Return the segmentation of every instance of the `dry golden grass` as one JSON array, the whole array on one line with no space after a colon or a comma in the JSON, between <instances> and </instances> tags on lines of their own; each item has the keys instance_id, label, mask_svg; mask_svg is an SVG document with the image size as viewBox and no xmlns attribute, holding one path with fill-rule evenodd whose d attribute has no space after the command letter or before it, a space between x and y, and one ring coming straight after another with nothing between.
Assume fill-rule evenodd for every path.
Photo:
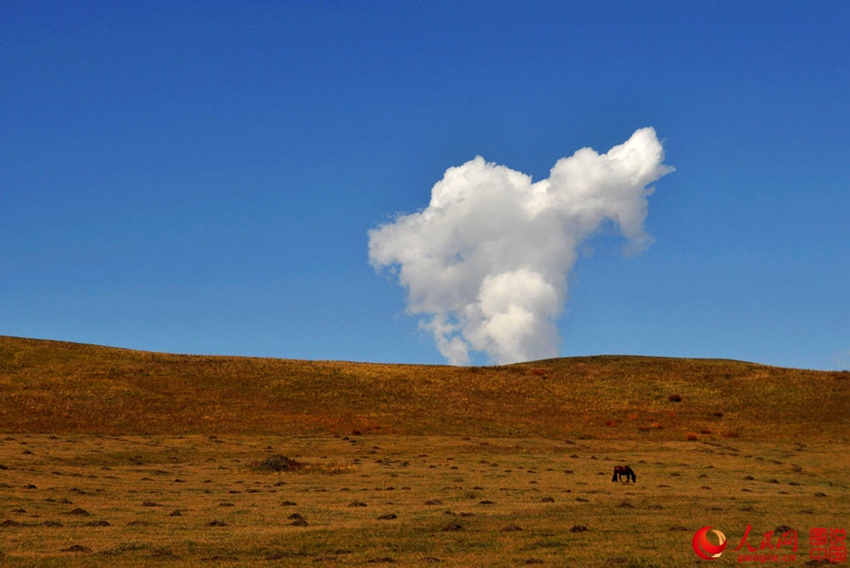
<instances>
[{"instance_id":1,"label":"dry golden grass","mask_svg":"<svg viewBox=\"0 0 850 568\"><path fill-rule=\"evenodd\" d=\"M460 368L169 355L63 343L0 337L0 560L15 566L348 566L376 564L503 567L539 563L552 566L684 566L698 561L690 546L694 531L707 524L721 529L735 547L749 524L755 546L763 533L785 526L798 530L800 564L808 560L808 530L815 527L846 527L850 514L848 478L850 373L791 370L730 361L618 357L562 359L506 367ZM614 464L630 464L638 474L637 484L610 483ZM257 466L278 454L304 466L279 473ZM735 562L729 551L721 562Z\"/></svg>"},{"instance_id":2,"label":"dry golden grass","mask_svg":"<svg viewBox=\"0 0 850 568\"><path fill-rule=\"evenodd\" d=\"M393 562L406 566L432 563L442 566L515 566L537 561L552 566L682 566L697 561L689 543L698 527L712 525L725 532L735 547L749 524L754 538L783 525L799 531L801 559L806 559L810 527L845 527L850 514L850 492L845 475L847 444L665 442L661 443L395 435L335 437L221 436L118 436L25 434L1 438L0 546L6 561L19 566L159 566L222 565L351 566ZM262 472L251 465L274 453L285 455L307 465L287 473ZM638 474L637 484L611 483L613 464L630 463Z\"/></svg>"},{"instance_id":3,"label":"dry golden grass","mask_svg":"<svg viewBox=\"0 0 850 568\"><path fill-rule=\"evenodd\" d=\"M377 433L596 438L653 441L683 441L688 432L712 431L706 439L739 437L746 440L800 440L846 438L850 421L850 372L822 372L786 369L733 361L608 356L560 359L500 367L459 368L438 366L392 365L173 355L65 343L0 337L0 432L83 432L107 434L274 434L289 435Z\"/></svg>"}]
</instances>

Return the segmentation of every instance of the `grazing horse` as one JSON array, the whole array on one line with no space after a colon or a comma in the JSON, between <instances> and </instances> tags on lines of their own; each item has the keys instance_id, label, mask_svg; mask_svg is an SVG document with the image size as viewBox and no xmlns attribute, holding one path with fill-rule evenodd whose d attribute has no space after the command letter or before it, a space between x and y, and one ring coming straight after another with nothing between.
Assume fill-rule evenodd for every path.
<instances>
[{"instance_id":1,"label":"grazing horse","mask_svg":"<svg viewBox=\"0 0 850 568\"><path fill-rule=\"evenodd\" d=\"M632 469L628 466L618 466L620 465L614 467L614 473L612 478L612 482L620 481L623 482L623 476L625 476L625 482L631 481L636 482L636 475Z\"/></svg>"}]
</instances>

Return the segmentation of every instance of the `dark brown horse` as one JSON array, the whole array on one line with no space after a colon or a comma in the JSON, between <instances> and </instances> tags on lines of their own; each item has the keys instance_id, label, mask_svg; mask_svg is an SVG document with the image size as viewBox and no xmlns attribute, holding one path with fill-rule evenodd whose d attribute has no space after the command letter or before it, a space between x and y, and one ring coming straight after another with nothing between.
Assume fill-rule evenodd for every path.
<instances>
[{"instance_id":1,"label":"dark brown horse","mask_svg":"<svg viewBox=\"0 0 850 568\"><path fill-rule=\"evenodd\" d=\"M631 481L636 482L636 475L630 466L618 466L620 465L614 467L614 473L612 478L612 482L620 481L623 482L623 477L625 477L625 482Z\"/></svg>"}]
</instances>

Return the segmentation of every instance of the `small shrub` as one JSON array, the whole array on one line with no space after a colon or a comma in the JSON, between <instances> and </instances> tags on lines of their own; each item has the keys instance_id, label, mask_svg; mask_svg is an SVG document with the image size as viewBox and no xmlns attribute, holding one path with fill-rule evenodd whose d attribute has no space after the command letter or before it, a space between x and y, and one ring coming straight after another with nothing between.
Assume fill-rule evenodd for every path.
<instances>
[{"instance_id":1,"label":"small shrub","mask_svg":"<svg viewBox=\"0 0 850 568\"><path fill-rule=\"evenodd\" d=\"M689 431L686 435L686 439L689 441L696 441L700 438L699 437L696 433L690 432Z\"/></svg>"},{"instance_id":2,"label":"small shrub","mask_svg":"<svg viewBox=\"0 0 850 568\"><path fill-rule=\"evenodd\" d=\"M304 464L282 455L277 454L267 457L266 459L255 462L251 465L253 469L259 471L281 472L284 471L296 471L304 468Z\"/></svg>"},{"instance_id":3,"label":"small shrub","mask_svg":"<svg viewBox=\"0 0 850 568\"><path fill-rule=\"evenodd\" d=\"M682 398L680 394L673 394L668 397L668 399L672 402L677 402L677 403L682 401Z\"/></svg>"},{"instance_id":4,"label":"small shrub","mask_svg":"<svg viewBox=\"0 0 850 568\"><path fill-rule=\"evenodd\" d=\"M739 433L735 431L725 431L727 432L723 432L722 436L728 438L737 438L739 437Z\"/></svg>"}]
</instances>

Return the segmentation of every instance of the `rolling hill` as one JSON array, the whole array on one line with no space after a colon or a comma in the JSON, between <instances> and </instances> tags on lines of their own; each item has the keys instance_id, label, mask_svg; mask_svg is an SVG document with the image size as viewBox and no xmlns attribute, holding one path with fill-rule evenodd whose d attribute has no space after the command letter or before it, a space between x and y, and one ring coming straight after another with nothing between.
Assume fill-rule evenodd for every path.
<instances>
[{"instance_id":1,"label":"rolling hill","mask_svg":"<svg viewBox=\"0 0 850 568\"><path fill-rule=\"evenodd\" d=\"M293 435L332 434L419 434L667 441L724 439L847 441L850 436L850 372L807 371L728 360L614 356L564 358L497 367L450 367L165 354L71 343L0 336L0 431L42 433L75 432L99 434L270 434Z\"/></svg>"}]
</instances>

